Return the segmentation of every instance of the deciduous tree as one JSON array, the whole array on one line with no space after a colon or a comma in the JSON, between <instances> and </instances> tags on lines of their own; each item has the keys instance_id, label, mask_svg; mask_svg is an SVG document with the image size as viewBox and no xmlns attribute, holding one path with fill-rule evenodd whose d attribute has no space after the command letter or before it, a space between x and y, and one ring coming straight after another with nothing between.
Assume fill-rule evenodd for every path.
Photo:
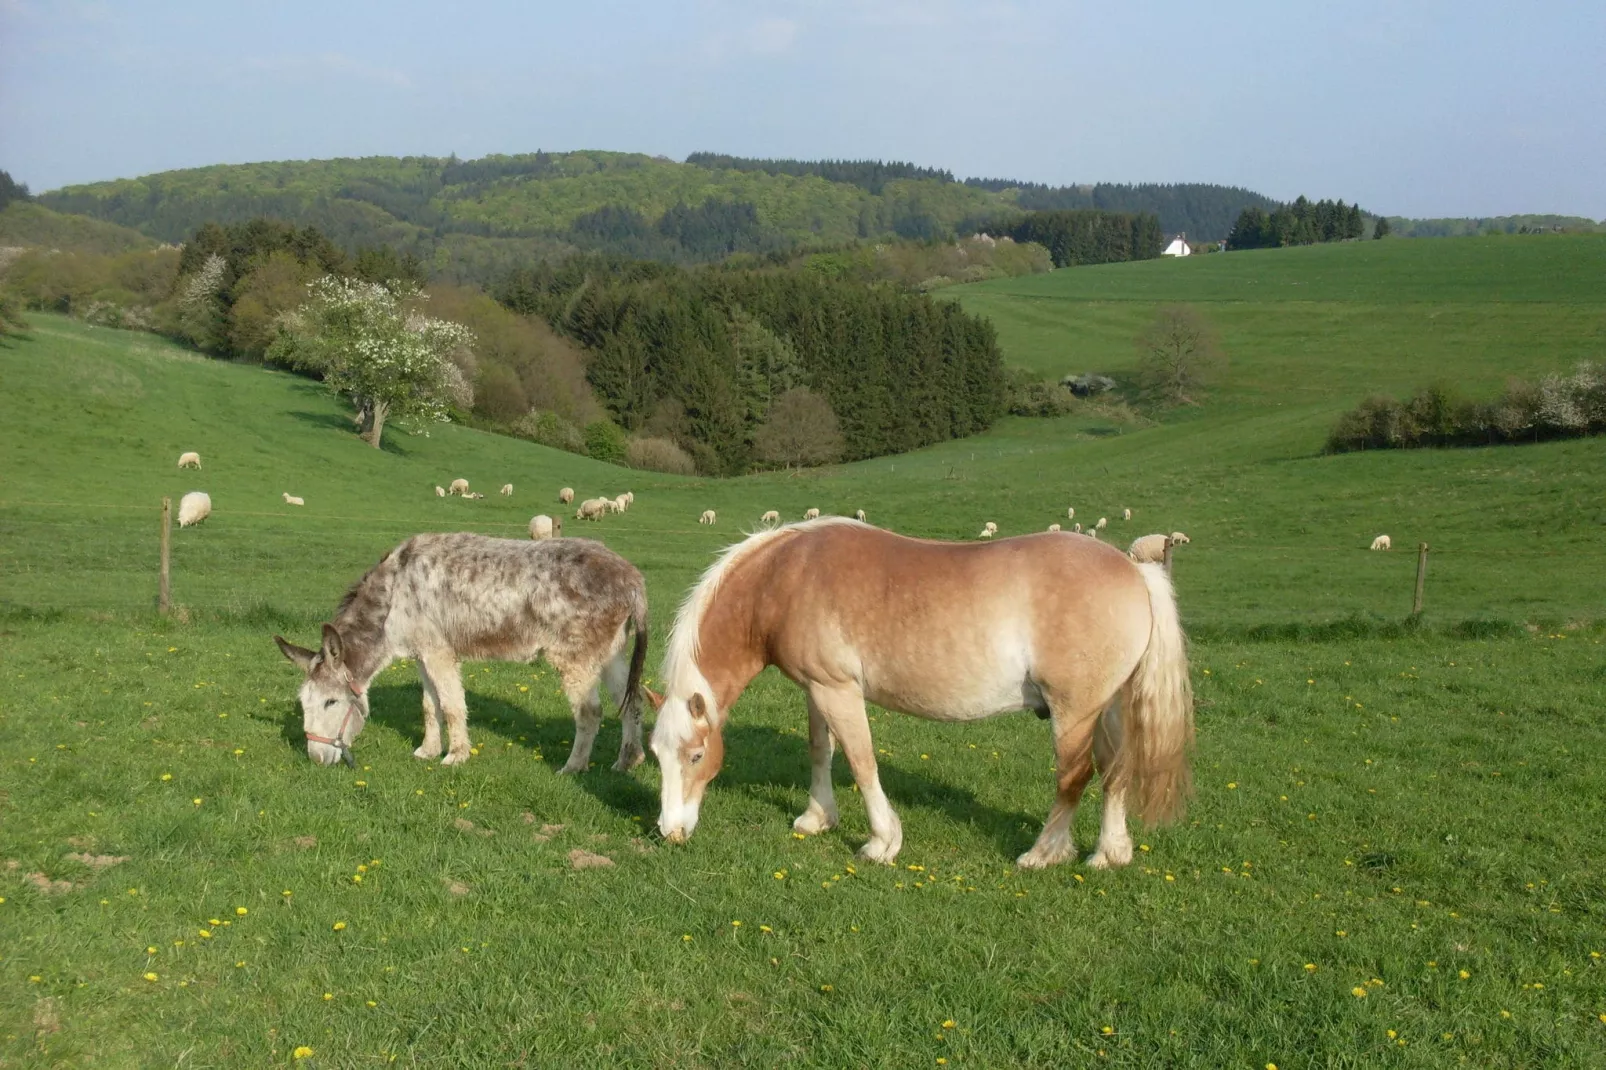
<instances>
[{"instance_id":1,"label":"deciduous tree","mask_svg":"<svg viewBox=\"0 0 1606 1070\"><path fill-rule=\"evenodd\" d=\"M1177 305L1162 308L1154 320L1138 337L1140 385L1146 397L1163 404L1191 404L1196 402L1199 392L1225 370L1226 358L1219 345L1216 333L1206 318L1191 306Z\"/></svg>"},{"instance_id":2,"label":"deciduous tree","mask_svg":"<svg viewBox=\"0 0 1606 1070\"><path fill-rule=\"evenodd\" d=\"M804 387L795 387L780 395L772 404L768 421L754 434L754 449L759 458L773 464L806 466L832 463L842 456L844 443L835 414L826 400Z\"/></svg>"}]
</instances>

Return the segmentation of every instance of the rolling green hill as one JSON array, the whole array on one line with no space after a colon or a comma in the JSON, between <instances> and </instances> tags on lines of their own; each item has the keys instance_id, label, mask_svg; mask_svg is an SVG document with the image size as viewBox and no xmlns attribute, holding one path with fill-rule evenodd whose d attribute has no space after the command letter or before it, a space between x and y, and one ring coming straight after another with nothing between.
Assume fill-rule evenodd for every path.
<instances>
[{"instance_id":1,"label":"rolling green hill","mask_svg":"<svg viewBox=\"0 0 1606 1070\"><path fill-rule=\"evenodd\" d=\"M1130 368L1130 337L1160 303L1188 300L1218 320L1234 362L1227 384L1202 407L1134 431L1087 413L1053 420L1008 419L983 436L835 469L715 481L643 474L450 425L369 449L320 386L294 376L201 358L160 340L39 314L29 332L0 342L0 1065L213 1065L1300 1066L1599 1066L1606 1055L1599 886L1606 836L1599 618L1606 601L1606 440L1462 450L1317 454L1330 418L1366 390L1450 375L1475 387L1599 354L1602 240L1370 243L1088 268L944 291L995 318L1009 360L1045 371ZM840 830L793 837L808 791L804 698L770 671L730 710L725 767L685 848L654 840L658 767L608 771L618 727L610 717L588 772L557 776L574 729L547 666L472 662L464 671L474 757L453 768L418 761L419 680L405 662L378 678L352 770L307 762L294 672L272 647L275 630L310 643L350 581L411 532L462 529L515 536L568 485L582 495L635 491L629 513L564 530L601 539L639 565L649 584L655 666L676 604L701 569L766 510L852 512L906 533L966 540L989 518L1007 535L1110 516L1109 541L1179 528L1193 537L1174 562L1198 701L1197 798L1177 827L1139 831L1136 861L1122 870L1014 868L1047 813L1054 785L1049 727L1025 713L946 726L871 710L880 776L904 824L897 868L852 858L867 833L863 806L837 763ZM208 490L213 517L173 535L174 617L153 614L160 496ZM1424 620L1407 627L1417 540L1432 543ZM438 499L432 488L461 476L491 497ZM1077 820L1084 854L1096 834L1095 795ZM200 451L204 469L176 471L183 450ZM1364 549L1383 530L1400 550Z\"/></svg>"},{"instance_id":2,"label":"rolling green hill","mask_svg":"<svg viewBox=\"0 0 1606 1070\"><path fill-rule=\"evenodd\" d=\"M116 254L153 248L157 243L149 237L131 228L89 217L57 212L35 202L15 201L0 212L0 247L46 248L105 254Z\"/></svg>"}]
</instances>

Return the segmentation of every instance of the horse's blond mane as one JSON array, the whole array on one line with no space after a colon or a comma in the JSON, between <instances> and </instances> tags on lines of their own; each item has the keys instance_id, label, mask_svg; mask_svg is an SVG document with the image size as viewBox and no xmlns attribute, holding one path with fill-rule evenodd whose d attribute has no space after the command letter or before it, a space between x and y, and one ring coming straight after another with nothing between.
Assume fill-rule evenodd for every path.
<instances>
[{"instance_id":1,"label":"horse's blond mane","mask_svg":"<svg viewBox=\"0 0 1606 1070\"><path fill-rule=\"evenodd\" d=\"M683 688L690 691L707 685L697 664L700 647L701 621L728 572L738 562L784 537L825 526L840 525L860 525L859 521L846 517L824 517L748 534L744 540L722 549L679 606L666 647L661 673L666 694L673 695Z\"/></svg>"}]
</instances>

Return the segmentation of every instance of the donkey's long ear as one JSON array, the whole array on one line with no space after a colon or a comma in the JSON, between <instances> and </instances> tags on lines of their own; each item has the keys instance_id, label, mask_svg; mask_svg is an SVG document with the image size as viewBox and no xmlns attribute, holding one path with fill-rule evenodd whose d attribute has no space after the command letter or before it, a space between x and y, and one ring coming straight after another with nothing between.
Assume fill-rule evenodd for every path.
<instances>
[{"instance_id":1,"label":"donkey's long ear","mask_svg":"<svg viewBox=\"0 0 1606 1070\"><path fill-rule=\"evenodd\" d=\"M331 624L325 623L322 630L322 655L325 663L337 666L341 663L343 656L343 640L337 629Z\"/></svg>"},{"instance_id":2,"label":"donkey's long ear","mask_svg":"<svg viewBox=\"0 0 1606 1070\"><path fill-rule=\"evenodd\" d=\"M690 713L695 723L702 724L706 723L707 717L707 706L700 692L694 692L687 704Z\"/></svg>"},{"instance_id":3,"label":"donkey's long ear","mask_svg":"<svg viewBox=\"0 0 1606 1070\"><path fill-rule=\"evenodd\" d=\"M661 694L655 692L644 685L643 691L649 703L655 711L660 710L666 698Z\"/></svg>"},{"instance_id":4,"label":"donkey's long ear","mask_svg":"<svg viewBox=\"0 0 1606 1070\"><path fill-rule=\"evenodd\" d=\"M274 639L278 647L285 657L292 662L305 673L309 671L312 660L316 656L316 652L296 645L287 641L281 636L275 635Z\"/></svg>"}]
</instances>

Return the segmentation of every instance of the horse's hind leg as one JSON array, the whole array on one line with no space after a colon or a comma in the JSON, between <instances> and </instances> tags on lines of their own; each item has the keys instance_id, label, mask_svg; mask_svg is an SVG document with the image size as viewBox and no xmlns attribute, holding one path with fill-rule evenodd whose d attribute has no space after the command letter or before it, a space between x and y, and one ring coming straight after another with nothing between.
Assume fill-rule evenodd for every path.
<instances>
[{"instance_id":1,"label":"horse's hind leg","mask_svg":"<svg viewBox=\"0 0 1606 1070\"><path fill-rule=\"evenodd\" d=\"M1057 783L1056 797L1047 820L1034 846L1016 860L1022 869L1041 868L1076 857L1072 830L1076 808L1093 770L1093 734L1098 716L1098 711L1074 712L1063 704L1063 700L1051 696L1049 700L1056 753Z\"/></svg>"},{"instance_id":2,"label":"horse's hind leg","mask_svg":"<svg viewBox=\"0 0 1606 1070\"><path fill-rule=\"evenodd\" d=\"M1093 868L1112 868L1129 864L1133 855L1133 844L1126 822L1125 785L1116 773L1116 764L1119 760L1122 735L1121 709L1118 701L1109 705L1100 717L1094 736L1094 752L1101 779L1104 799L1102 823L1096 852L1087 862Z\"/></svg>"},{"instance_id":3,"label":"horse's hind leg","mask_svg":"<svg viewBox=\"0 0 1606 1070\"><path fill-rule=\"evenodd\" d=\"M809 741L811 761L811 777L810 800L805 812L794 821L794 830L805 835L813 835L834 827L838 824L838 812L834 799L831 771L834 742L824 716L811 697L808 702L809 718Z\"/></svg>"},{"instance_id":4,"label":"horse's hind leg","mask_svg":"<svg viewBox=\"0 0 1606 1070\"><path fill-rule=\"evenodd\" d=\"M858 852L866 859L887 864L894 862L902 844L901 822L891 807L881 786L862 693L853 685L833 688L817 684L808 689L812 709L817 708L830 732L840 744L864 799L871 831L871 838Z\"/></svg>"},{"instance_id":5,"label":"horse's hind leg","mask_svg":"<svg viewBox=\"0 0 1606 1070\"><path fill-rule=\"evenodd\" d=\"M618 757L612 768L624 773L644 761L641 702L639 697L627 693L629 670L629 651L622 648L607 664L603 671L604 683L619 706L621 726L621 741Z\"/></svg>"}]
</instances>

